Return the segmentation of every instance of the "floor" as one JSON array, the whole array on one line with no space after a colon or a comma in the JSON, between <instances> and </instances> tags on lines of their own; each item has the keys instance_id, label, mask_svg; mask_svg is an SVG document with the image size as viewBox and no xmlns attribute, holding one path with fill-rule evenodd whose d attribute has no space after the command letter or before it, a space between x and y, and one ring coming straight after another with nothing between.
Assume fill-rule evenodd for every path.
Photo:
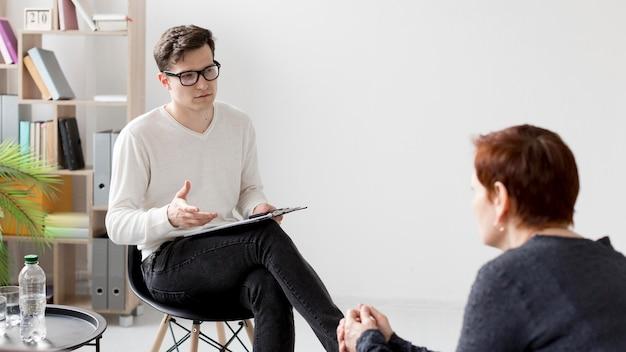
<instances>
[{"instance_id":1,"label":"floor","mask_svg":"<svg viewBox=\"0 0 626 352\"><path fill-rule=\"evenodd\" d=\"M415 344L439 351L454 351L459 334L462 320L462 304L453 304L445 302L371 302L388 316L392 326L398 335L411 341ZM131 327L121 327L116 316L107 316L108 326L101 341L101 351L105 352L132 351L148 351L151 345L162 316L159 312L145 306L141 315L135 318L134 323ZM324 351L306 322L296 313L296 339L295 352L313 352ZM360 302L355 299L346 298L336 300L339 307L343 310L354 306ZM201 331L215 339L215 328L213 324L207 323L202 326ZM164 341L162 351L166 351L165 345L172 341L169 332ZM95 351L94 347L83 347L76 351ZM187 351L189 346L186 342L179 350ZM244 351L240 346L235 346L232 351ZM212 350L201 345L200 351L207 351ZM175 330L177 337L182 335L182 330ZM242 341L249 343L244 332Z\"/></svg>"}]
</instances>

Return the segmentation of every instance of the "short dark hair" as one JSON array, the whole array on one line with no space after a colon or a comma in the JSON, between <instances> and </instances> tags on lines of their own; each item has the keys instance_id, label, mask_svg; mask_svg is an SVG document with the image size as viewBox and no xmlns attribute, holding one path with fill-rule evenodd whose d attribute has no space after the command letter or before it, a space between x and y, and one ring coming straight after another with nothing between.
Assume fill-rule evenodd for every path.
<instances>
[{"instance_id":1,"label":"short dark hair","mask_svg":"<svg viewBox=\"0 0 626 352\"><path fill-rule=\"evenodd\" d=\"M162 71L168 70L169 66L176 63L184 57L185 52L203 47L208 44L213 55L215 54L215 46L213 36L210 30L193 25L183 25L169 28L161 36L154 48L154 57L159 70Z\"/></svg>"},{"instance_id":2,"label":"short dark hair","mask_svg":"<svg viewBox=\"0 0 626 352\"><path fill-rule=\"evenodd\" d=\"M523 226L536 227L558 224L573 224L574 207L579 191L579 177L574 155L558 134L545 129L529 125L518 125L480 136L474 140L476 151L474 164L478 180L487 189L489 197L493 196L495 182L499 181L504 184L512 200L515 215Z\"/></svg>"}]
</instances>

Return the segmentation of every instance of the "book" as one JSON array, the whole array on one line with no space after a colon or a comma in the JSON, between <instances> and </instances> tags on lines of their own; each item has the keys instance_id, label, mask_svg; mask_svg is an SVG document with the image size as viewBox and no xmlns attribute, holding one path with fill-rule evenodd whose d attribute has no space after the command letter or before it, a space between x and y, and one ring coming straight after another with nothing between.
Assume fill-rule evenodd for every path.
<instances>
[{"instance_id":1,"label":"book","mask_svg":"<svg viewBox=\"0 0 626 352\"><path fill-rule=\"evenodd\" d=\"M35 135L36 123L34 122L30 122L30 141L29 148L31 155L35 155Z\"/></svg>"},{"instance_id":2,"label":"book","mask_svg":"<svg viewBox=\"0 0 626 352\"><path fill-rule=\"evenodd\" d=\"M0 40L0 56L1 56L4 63L7 64L14 64L14 63L11 57L6 44L1 38Z\"/></svg>"},{"instance_id":3,"label":"book","mask_svg":"<svg viewBox=\"0 0 626 352\"><path fill-rule=\"evenodd\" d=\"M10 62L7 62L5 57L5 63L11 64L13 63L17 63L18 59L17 54L17 40L10 24L9 20L6 18L0 17L0 38L4 45L8 51L10 59Z\"/></svg>"},{"instance_id":4,"label":"book","mask_svg":"<svg viewBox=\"0 0 626 352\"><path fill-rule=\"evenodd\" d=\"M127 21L95 21L98 31L124 31L128 29Z\"/></svg>"},{"instance_id":5,"label":"book","mask_svg":"<svg viewBox=\"0 0 626 352\"><path fill-rule=\"evenodd\" d=\"M83 1L77 0L71 0L74 5L76 9L76 11L86 23L92 31L96 31L97 29L96 25L92 18L92 14L91 9L88 4L88 3Z\"/></svg>"},{"instance_id":6,"label":"book","mask_svg":"<svg viewBox=\"0 0 626 352\"><path fill-rule=\"evenodd\" d=\"M59 120L59 128L64 159L67 169L73 170L82 169L85 167L80 136L76 120L74 117L67 117Z\"/></svg>"},{"instance_id":7,"label":"book","mask_svg":"<svg viewBox=\"0 0 626 352\"><path fill-rule=\"evenodd\" d=\"M75 228L89 228L89 217L87 213L75 212L55 212L47 215L44 223L48 226L60 227Z\"/></svg>"},{"instance_id":8,"label":"book","mask_svg":"<svg viewBox=\"0 0 626 352\"><path fill-rule=\"evenodd\" d=\"M34 133L35 131L34 140L34 154L35 158L40 159L41 159L41 154L40 150L41 146L41 121L36 121L35 124Z\"/></svg>"},{"instance_id":9,"label":"book","mask_svg":"<svg viewBox=\"0 0 626 352\"><path fill-rule=\"evenodd\" d=\"M305 205L304 207L295 207L279 208L267 213L255 214L245 219L237 221L224 223L218 225L212 224L210 222L205 225L188 229L183 229L171 231L169 235L182 236L189 236L210 233L219 230L235 227L272 219L272 218L281 216L288 213L300 210L307 209Z\"/></svg>"},{"instance_id":10,"label":"book","mask_svg":"<svg viewBox=\"0 0 626 352\"><path fill-rule=\"evenodd\" d=\"M30 152L30 121L20 121L19 130L19 141L21 152L25 154L29 152Z\"/></svg>"},{"instance_id":11,"label":"book","mask_svg":"<svg viewBox=\"0 0 626 352\"><path fill-rule=\"evenodd\" d=\"M95 95L94 97L94 101L105 102L126 102L127 100L127 96L125 95Z\"/></svg>"},{"instance_id":12,"label":"book","mask_svg":"<svg viewBox=\"0 0 626 352\"><path fill-rule=\"evenodd\" d=\"M88 228L79 228L67 227L47 226L46 224L46 229L52 237L75 238L85 238L89 236Z\"/></svg>"},{"instance_id":13,"label":"book","mask_svg":"<svg viewBox=\"0 0 626 352\"><path fill-rule=\"evenodd\" d=\"M129 17L125 14L113 14L108 13L104 14L94 14L92 18L95 21L128 21Z\"/></svg>"},{"instance_id":14,"label":"book","mask_svg":"<svg viewBox=\"0 0 626 352\"><path fill-rule=\"evenodd\" d=\"M75 6L71 0L58 0L59 25L59 29L63 31L68 30L79 30L78 26L76 10Z\"/></svg>"},{"instance_id":15,"label":"book","mask_svg":"<svg viewBox=\"0 0 626 352\"><path fill-rule=\"evenodd\" d=\"M44 143L45 149L45 155L46 155L45 159L49 166L56 167L57 163L57 158L56 160L55 154L56 144L54 140L55 132L55 126L53 121L47 121L45 124L45 136L46 142Z\"/></svg>"},{"instance_id":16,"label":"book","mask_svg":"<svg viewBox=\"0 0 626 352\"><path fill-rule=\"evenodd\" d=\"M73 99L75 96L65 76L53 51L48 50L36 47L35 47L28 50L28 54L31 58L35 66L51 95L53 100L69 99Z\"/></svg>"},{"instance_id":17,"label":"book","mask_svg":"<svg viewBox=\"0 0 626 352\"><path fill-rule=\"evenodd\" d=\"M23 59L24 64L28 72L42 95L42 99L47 100L53 99L43 80L37 69L34 64L31 57L27 54Z\"/></svg>"}]
</instances>

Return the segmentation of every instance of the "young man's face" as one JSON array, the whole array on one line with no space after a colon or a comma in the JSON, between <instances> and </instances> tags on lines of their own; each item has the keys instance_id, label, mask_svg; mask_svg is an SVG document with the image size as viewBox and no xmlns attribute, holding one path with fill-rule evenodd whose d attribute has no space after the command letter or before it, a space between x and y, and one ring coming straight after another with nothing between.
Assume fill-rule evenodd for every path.
<instances>
[{"instance_id":1,"label":"young man's face","mask_svg":"<svg viewBox=\"0 0 626 352\"><path fill-rule=\"evenodd\" d=\"M209 109L213 105L217 91L217 78L209 81L200 73L196 83L191 85L182 85L180 77L169 76L161 72L158 77L162 85L169 90L172 101L177 105L184 108L197 111ZM208 45L204 45L203 47L193 50L185 52L183 57L175 64L170 66L167 71L178 74L188 71L200 71L214 64L212 51ZM184 84L190 84L182 76Z\"/></svg>"}]
</instances>

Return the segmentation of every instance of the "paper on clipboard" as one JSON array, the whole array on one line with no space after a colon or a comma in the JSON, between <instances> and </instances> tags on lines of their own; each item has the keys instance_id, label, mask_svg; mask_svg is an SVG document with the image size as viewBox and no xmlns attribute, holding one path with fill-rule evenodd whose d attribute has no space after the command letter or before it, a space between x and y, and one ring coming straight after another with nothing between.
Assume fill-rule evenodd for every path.
<instances>
[{"instance_id":1,"label":"paper on clipboard","mask_svg":"<svg viewBox=\"0 0 626 352\"><path fill-rule=\"evenodd\" d=\"M185 237L200 234L208 233L219 230L254 223L277 217L292 212L308 208L305 206L303 207L292 207L276 209L267 213L255 214L248 218L234 222L227 223L215 226L211 226L210 222L203 226L194 228L177 230L170 232L171 235L176 235Z\"/></svg>"}]
</instances>

